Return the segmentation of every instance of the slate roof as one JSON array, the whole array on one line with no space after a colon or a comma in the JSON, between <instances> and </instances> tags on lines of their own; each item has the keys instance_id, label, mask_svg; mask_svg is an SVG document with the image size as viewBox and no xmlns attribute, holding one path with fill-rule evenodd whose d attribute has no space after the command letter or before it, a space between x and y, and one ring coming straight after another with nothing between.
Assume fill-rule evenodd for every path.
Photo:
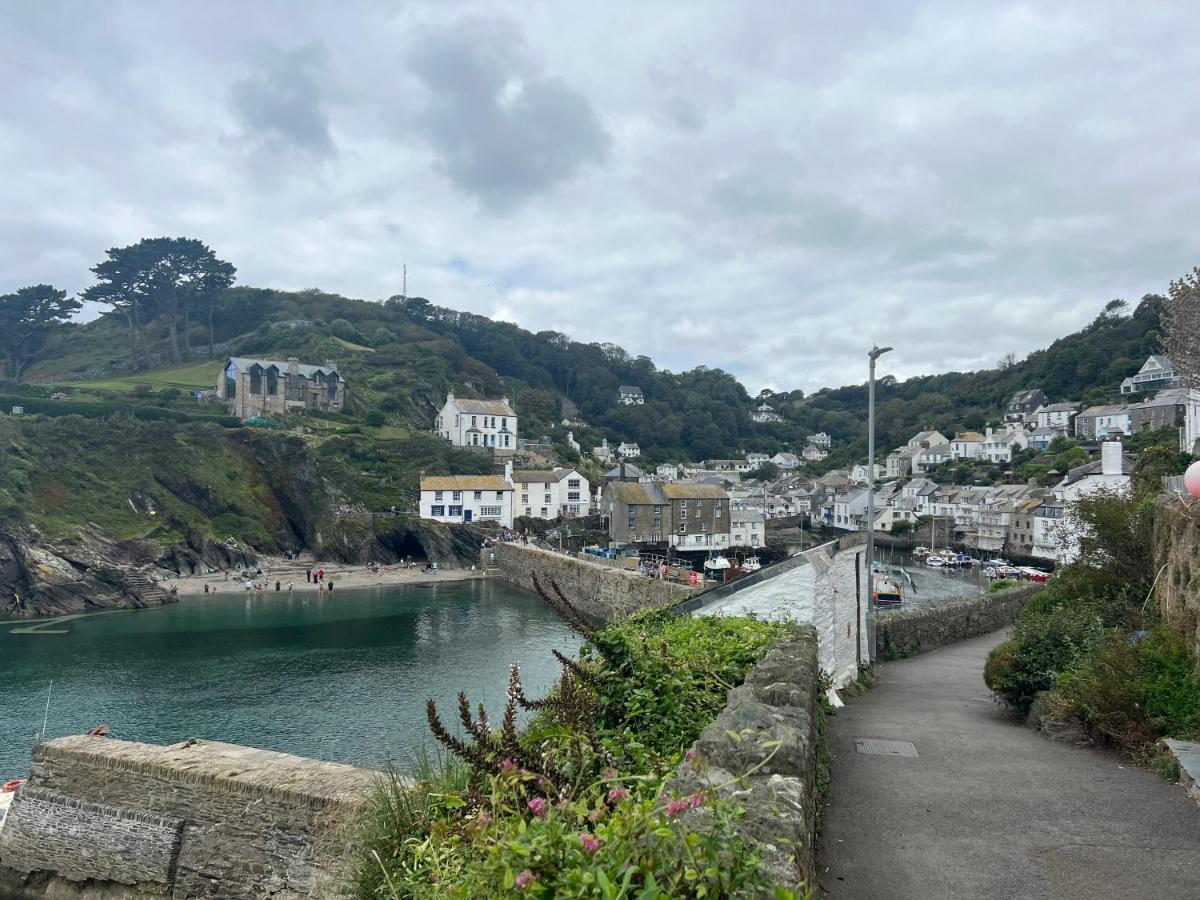
<instances>
[{"instance_id":1,"label":"slate roof","mask_svg":"<svg viewBox=\"0 0 1200 900\"><path fill-rule=\"evenodd\" d=\"M519 470L514 470L512 474L512 481L515 483L543 483L556 482L559 480L555 472L551 471Z\"/></svg>"},{"instance_id":2,"label":"slate roof","mask_svg":"<svg viewBox=\"0 0 1200 900\"><path fill-rule=\"evenodd\" d=\"M283 375L288 372L290 363L283 361L254 358L229 357L226 364L234 364L239 371L246 371L252 366L257 364L265 369L274 365ZM299 363L298 368L300 374L306 378L311 378L318 372L325 375L339 371L336 366L318 366Z\"/></svg>"},{"instance_id":3,"label":"slate roof","mask_svg":"<svg viewBox=\"0 0 1200 900\"><path fill-rule=\"evenodd\" d=\"M643 393L639 386L620 385L618 390L620 394L625 395L641 396Z\"/></svg>"},{"instance_id":4,"label":"slate roof","mask_svg":"<svg viewBox=\"0 0 1200 900\"><path fill-rule=\"evenodd\" d=\"M691 484L675 483L661 485L660 489L663 495L671 499L700 499L704 498L727 499L728 495L724 488L708 484Z\"/></svg>"},{"instance_id":5,"label":"slate roof","mask_svg":"<svg viewBox=\"0 0 1200 900\"><path fill-rule=\"evenodd\" d=\"M515 417L516 413L508 402L504 400L477 400L456 398L452 401L460 412L460 413Z\"/></svg>"}]
</instances>

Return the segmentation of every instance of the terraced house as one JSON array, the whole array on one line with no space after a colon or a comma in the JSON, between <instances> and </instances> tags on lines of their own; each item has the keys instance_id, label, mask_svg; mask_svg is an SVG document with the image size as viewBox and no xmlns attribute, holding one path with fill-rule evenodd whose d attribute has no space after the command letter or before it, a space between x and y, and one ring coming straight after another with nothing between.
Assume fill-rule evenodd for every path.
<instances>
[{"instance_id":1,"label":"terraced house","mask_svg":"<svg viewBox=\"0 0 1200 900\"><path fill-rule=\"evenodd\" d=\"M300 363L295 357L283 361L252 358L228 357L225 362L216 387L216 395L228 403L231 415L244 419L260 416L280 415L307 410L341 411L345 403L346 386L335 362L329 361L320 366Z\"/></svg>"},{"instance_id":2,"label":"terraced house","mask_svg":"<svg viewBox=\"0 0 1200 900\"><path fill-rule=\"evenodd\" d=\"M510 463L505 475L514 487L514 515L543 519L572 518L589 513L590 500L590 482L576 470L558 467L552 470L539 471L529 470L513 470Z\"/></svg>"},{"instance_id":3,"label":"terraced house","mask_svg":"<svg viewBox=\"0 0 1200 900\"><path fill-rule=\"evenodd\" d=\"M423 476L420 481L419 513L422 518L448 523L490 522L511 528L513 524L513 485L500 475L483 475L461 476Z\"/></svg>"}]
</instances>

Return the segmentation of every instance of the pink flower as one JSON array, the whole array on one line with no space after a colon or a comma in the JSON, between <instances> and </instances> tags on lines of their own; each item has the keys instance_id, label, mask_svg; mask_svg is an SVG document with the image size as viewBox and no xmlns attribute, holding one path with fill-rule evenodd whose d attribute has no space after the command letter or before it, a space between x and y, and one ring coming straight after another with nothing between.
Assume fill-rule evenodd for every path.
<instances>
[{"instance_id":1,"label":"pink flower","mask_svg":"<svg viewBox=\"0 0 1200 900\"><path fill-rule=\"evenodd\" d=\"M532 882L536 880L534 875L529 869L525 869L516 876L514 880L515 887L519 890L525 890Z\"/></svg>"},{"instance_id":2,"label":"pink flower","mask_svg":"<svg viewBox=\"0 0 1200 900\"><path fill-rule=\"evenodd\" d=\"M600 841L592 835L588 833L580 833L580 839L584 849L588 852L593 854L599 850L601 845Z\"/></svg>"},{"instance_id":3,"label":"pink flower","mask_svg":"<svg viewBox=\"0 0 1200 900\"><path fill-rule=\"evenodd\" d=\"M506 757L501 761L500 770L502 773L506 773L514 768L516 764L512 759Z\"/></svg>"},{"instance_id":4,"label":"pink flower","mask_svg":"<svg viewBox=\"0 0 1200 900\"><path fill-rule=\"evenodd\" d=\"M685 754L685 758L690 761L694 761L697 757L697 752L693 749L688 749Z\"/></svg>"},{"instance_id":5,"label":"pink flower","mask_svg":"<svg viewBox=\"0 0 1200 900\"><path fill-rule=\"evenodd\" d=\"M689 808L689 801L685 799L683 800L669 800L666 807L666 814L669 819L673 819L679 816Z\"/></svg>"},{"instance_id":6,"label":"pink flower","mask_svg":"<svg viewBox=\"0 0 1200 900\"><path fill-rule=\"evenodd\" d=\"M535 797L528 801L527 805L530 811L536 816L541 817L546 814L548 807L548 803L546 799L542 797Z\"/></svg>"},{"instance_id":7,"label":"pink flower","mask_svg":"<svg viewBox=\"0 0 1200 900\"><path fill-rule=\"evenodd\" d=\"M705 805L705 801L702 795L697 792L686 799L690 809L697 809Z\"/></svg>"},{"instance_id":8,"label":"pink flower","mask_svg":"<svg viewBox=\"0 0 1200 900\"><path fill-rule=\"evenodd\" d=\"M588 820L593 823L596 823L602 820L605 816L605 809L597 809L588 814Z\"/></svg>"},{"instance_id":9,"label":"pink flower","mask_svg":"<svg viewBox=\"0 0 1200 900\"><path fill-rule=\"evenodd\" d=\"M607 797L609 801L615 803L628 798L629 795L626 789L619 787L615 787L609 791Z\"/></svg>"}]
</instances>

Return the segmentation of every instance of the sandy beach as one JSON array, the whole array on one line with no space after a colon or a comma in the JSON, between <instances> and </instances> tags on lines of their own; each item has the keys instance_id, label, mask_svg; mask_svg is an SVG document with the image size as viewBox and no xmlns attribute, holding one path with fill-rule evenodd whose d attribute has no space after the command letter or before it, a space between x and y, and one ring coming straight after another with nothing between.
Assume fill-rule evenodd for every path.
<instances>
[{"instance_id":1,"label":"sandy beach","mask_svg":"<svg viewBox=\"0 0 1200 900\"><path fill-rule=\"evenodd\" d=\"M303 559L291 560L280 558L260 557L258 566L264 574L253 576L252 581L264 587L264 592L274 592L278 581L281 592L316 592L321 585L306 580L306 568L315 571L323 569L325 586L332 584L335 590L454 581L486 577L486 572L464 569L442 569L432 572L423 571L423 567L407 568L397 564L385 566L376 572L369 571L365 565ZM187 576L165 579L160 583L167 589L176 588L180 596L203 595L207 584L211 593L245 593L244 578L241 572L222 571L200 576Z\"/></svg>"}]
</instances>

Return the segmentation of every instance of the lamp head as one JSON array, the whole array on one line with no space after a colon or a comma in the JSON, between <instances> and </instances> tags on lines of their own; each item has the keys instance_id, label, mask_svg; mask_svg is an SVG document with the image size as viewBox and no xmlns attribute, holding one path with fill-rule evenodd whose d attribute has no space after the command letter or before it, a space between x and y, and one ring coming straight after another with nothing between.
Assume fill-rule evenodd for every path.
<instances>
[{"instance_id":1,"label":"lamp head","mask_svg":"<svg viewBox=\"0 0 1200 900\"><path fill-rule=\"evenodd\" d=\"M875 346L869 353L869 357L872 359L877 359L882 355L893 350L893 347L881 347Z\"/></svg>"}]
</instances>

